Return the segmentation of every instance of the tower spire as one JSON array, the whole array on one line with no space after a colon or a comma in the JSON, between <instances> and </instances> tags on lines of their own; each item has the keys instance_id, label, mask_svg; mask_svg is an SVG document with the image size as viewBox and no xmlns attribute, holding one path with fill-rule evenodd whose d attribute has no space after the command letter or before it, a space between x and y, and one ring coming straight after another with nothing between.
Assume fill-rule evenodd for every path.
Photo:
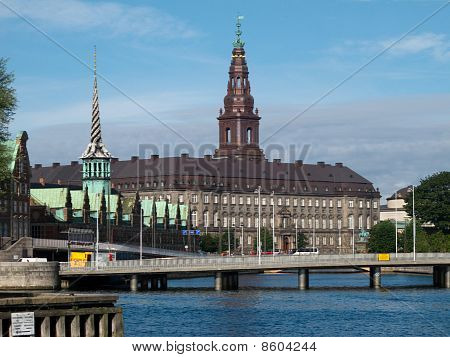
<instances>
[{"instance_id":1,"label":"tower spire","mask_svg":"<svg viewBox=\"0 0 450 357\"><path fill-rule=\"evenodd\" d=\"M102 142L101 131L100 115L99 108L99 102L97 80L97 55L96 46L94 46L94 82L93 89L92 108L91 129L90 142L87 147L81 158L111 158L111 155L108 151L105 146Z\"/></svg>"},{"instance_id":2,"label":"tower spire","mask_svg":"<svg viewBox=\"0 0 450 357\"><path fill-rule=\"evenodd\" d=\"M244 16L238 15L236 21L236 38L234 42L233 43L234 48L243 48L245 44L246 43L242 41L240 37L242 33L241 28L240 30L241 25L240 21L244 19Z\"/></svg>"},{"instance_id":3,"label":"tower spire","mask_svg":"<svg viewBox=\"0 0 450 357\"><path fill-rule=\"evenodd\" d=\"M236 26L236 38L234 42L229 70L229 78L227 88L227 93L224 99L224 111L220 111L218 119L219 123L219 147L215 152L215 157L220 157L263 158L264 154L259 147L259 120L261 119L258 112L254 110L254 99L251 93L249 74L244 47L244 43L241 39L241 21L244 16L238 16Z\"/></svg>"}]
</instances>

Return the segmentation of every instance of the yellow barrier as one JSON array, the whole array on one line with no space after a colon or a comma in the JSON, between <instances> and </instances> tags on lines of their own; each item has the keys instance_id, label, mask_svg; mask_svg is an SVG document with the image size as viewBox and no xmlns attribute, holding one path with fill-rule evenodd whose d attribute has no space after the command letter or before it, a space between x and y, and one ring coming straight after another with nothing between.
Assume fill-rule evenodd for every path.
<instances>
[{"instance_id":1,"label":"yellow barrier","mask_svg":"<svg viewBox=\"0 0 450 357\"><path fill-rule=\"evenodd\" d=\"M389 261L390 259L390 254L386 253L382 253L384 254L378 254L378 261Z\"/></svg>"}]
</instances>

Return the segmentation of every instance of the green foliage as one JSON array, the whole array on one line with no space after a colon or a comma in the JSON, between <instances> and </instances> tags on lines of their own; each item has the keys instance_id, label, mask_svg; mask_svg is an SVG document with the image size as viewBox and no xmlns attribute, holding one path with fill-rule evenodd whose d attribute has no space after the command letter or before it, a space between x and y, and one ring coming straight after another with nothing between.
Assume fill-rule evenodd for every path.
<instances>
[{"instance_id":1,"label":"green foliage","mask_svg":"<svg viewBox=\"0 0 450 357\"><path fill-rule=\"evenodd\" d=\"M10 160L10 157L7 149L5 143L9 136L8 128L9 124L13 117L16 106L16 101L15 90L11 87L14 80L14 75L7 72L6 65L7 61L3 58L0 58L0 181L4 180L9 174L8 164Z\"/></svg>"},{"instance_id":2,"label":"green foliage","mask_svg":"<svg viewBox=\"0 0 450 357\"><path fill-rule=\"evenodd\" d=\"M373 226L370 232L370 237L368 241L368 251L371 253L388 253L395 252L395 224L389 221L382 221L377 224Z\"/></svg>"},{"instance_id":3,"label":"green foliage","mask_svg":"<svg viewBox=\"0 0 450 357\"><path fill-rule=\"evenodd\" d=\"M308 240L305 234L299 232L297 235L297 245L298 249L305 248L307 246L308 242Z\"/></svg>"},{"instance_id":4,"label":"green foliage","mask_svg":"<svg viewBox=\"0 0 450 357\"><path fill-rule=\"evenodd\" d=\"M205 252L214 253L218 252L219 244L218 236L214 235L206 234L201 237L200 245L200 249Z\"/></svg>"},{"instance_id":5,"label":"green foliage","mask_svg":"<svg viewBox=\"0 0 450 357\"><path fill-rule=\"evenodd\" d=\"M403 232L399 234L399 252L413 252L414 239L413 238L413 224L412 219L406 226ZM416 252L420 252L419 247L425 249L428 243L427 239L427 235L421 226L420 222L416 220Z\"/></svg>"},{"instance_id":6,"label":"green foliage","mask_svg":"<svg viewBox=\"0 0 450 357\"><path fill-rule=\"evenodd\" d=\"M424 222L430 222L434 224L437 229L442 231L445 233L450 233L450 172L446 171L442 171L431 175L421 181L420 185L415 188L415 213L417 218ZM412 195L410 194L406 199L406 210L411 217L412 215Z\"/></svg>"},{"instance_id":7,"label":"green foliage","mask_svg":"<svg viewBox=\"0 0 450 357\"><path fill-rule=\"evenodd\" d=\"M263 252L272 251L273 249L273 238L272 231L268 229L265 227L261 227L261 251ZM257 239L255 239L253 243L253 249L256 253L257 249Z\"/></svg>"}]
</instances>

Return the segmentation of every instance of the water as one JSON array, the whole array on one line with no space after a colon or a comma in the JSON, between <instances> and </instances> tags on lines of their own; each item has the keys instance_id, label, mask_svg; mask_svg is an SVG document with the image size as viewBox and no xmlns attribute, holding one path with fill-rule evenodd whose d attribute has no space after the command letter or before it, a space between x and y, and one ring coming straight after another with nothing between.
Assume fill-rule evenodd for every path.
<instances>
[{"instance_id":1,"label":"water","mask_svg":"<svg viewBox=\"0 0 450 357\"><path fill-rule=\"evenodd\" d=\"M242 275L239 282L240 290L217 292L213 290L214 282L212 277L169 281L169 290L160 292L119 292L119 303L124 310L125 335L130 336L450 336L450 289L431 288L432 276L396 274L384 274L382 278L383 290L368 289L369 280L367 274L310 274L310 291L297 291L297 274L276 274Z\"/></svg>"}]
</instances>

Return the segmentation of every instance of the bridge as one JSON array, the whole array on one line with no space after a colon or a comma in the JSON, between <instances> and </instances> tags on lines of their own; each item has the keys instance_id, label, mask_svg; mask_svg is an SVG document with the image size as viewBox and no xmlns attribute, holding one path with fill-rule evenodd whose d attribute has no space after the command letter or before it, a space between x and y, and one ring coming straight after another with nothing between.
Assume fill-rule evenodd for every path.
<instances>
[{"instance_id":1,"label":"bridge","mask_svg":"<svg viewBox=\"0 0 450 357\"><path fill-rule=\"evenodd\" d=\"M51 250L68 251L68 240L52 239L32 238L32 245L34 250ZM169 257L200 256L196 253L172 250L143 246L142 251L144 256ZM112 244L99 242L99 252L124 252L138 254L140 253L140 248L138 245L122 244ZM91 246L71 244L71 250L75 250L94 251L93 247Z\"/></svg>"},{"instance_id":2,"label":"bridge","mask_svg":"<svg viewBox=\"0 0 450 357\"><path fill-rule=\"evenodd\" d=\"M265 256L188 257L146 259L142 260L120 260L96 265L95 262L90 262L84 267L74 267L67 263L60 263L60 276L62 280L62 286L67 287L75 279L90 277L120 276L129 279L131 291L147 289L150 285L152 290L167 289L167 277L174 274L188 276L193 273L201 273L215 276L215 290L229 290L238 289L239 283L239 273L248 272L260 272L270 270L298 270L298 287L303 290L309 288L309 269L342 269L355 268L360 269L369 268L370 286L376 288L381 288L381 267L402 267L433 266L433 284L437 287L450 288L450 253L417 253L414 259L413 253L400 253L396 258L393 254L389 256L376 254L335 255L287 255Z\"/></svg>"}]
</instances>

